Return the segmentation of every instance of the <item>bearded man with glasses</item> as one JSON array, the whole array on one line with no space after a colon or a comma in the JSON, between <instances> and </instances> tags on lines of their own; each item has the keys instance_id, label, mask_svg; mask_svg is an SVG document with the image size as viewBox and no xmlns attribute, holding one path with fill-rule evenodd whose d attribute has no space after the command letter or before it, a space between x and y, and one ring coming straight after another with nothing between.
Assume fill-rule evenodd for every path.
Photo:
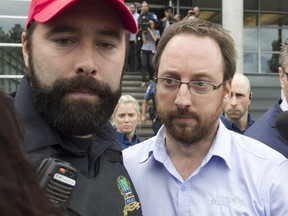
<instances>
[{"instance_id":1,"label":"bearded man with glasses","mask_svg":"<svg viewBox=\"0 0 288 216\"><path fill-rule=\"evenodd\" d=\"M219 215L288 215L288 188L286 184L288 177L288 160L276 151L260 142L227 129L220 120L223 98L231 93L231 81L236 70L236 52L233 40L221 26L203 20L195 19L178 22L169 27L164 33L159 42L154 59L154 64L156 75L156 91L155 95L157 112L163 124L157 135L133 147L124 150L124 163L134 183L140 199L144 216Z\"/></svg>"}]
</instances>

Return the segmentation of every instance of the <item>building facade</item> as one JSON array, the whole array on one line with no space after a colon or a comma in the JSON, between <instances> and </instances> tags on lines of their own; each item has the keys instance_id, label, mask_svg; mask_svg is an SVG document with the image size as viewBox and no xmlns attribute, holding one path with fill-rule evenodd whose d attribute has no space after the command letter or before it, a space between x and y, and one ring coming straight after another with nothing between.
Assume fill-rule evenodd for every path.
<instances>
[{"instance_id":1,"label":"building facade","mask_svg":"<svg viewBox=\"0 0 288 216\"><path fill-rule=\"evenodd\" d=\"M277 73L280 46L288 40L288 0L192 0L148 0L150 6L150 10L154 12L161 18L164 16L164 7L170 5L174 10L174 14L179 13L182 17L186 16L188 10L195 6L200 7L201 11L200 18L214 22L222 25L230 31L234 38L238 50L239 58L238 67L242 70L238 72L264 74ZM17 87L19 80L26 71L23 60L21 50L21 33L25 26L30 0L0 0L0 88L7 92L14 91ZM136 2L140 13L141 1ZM133 1L127 0L127 4Z\"/></svg>"}]
</instances>

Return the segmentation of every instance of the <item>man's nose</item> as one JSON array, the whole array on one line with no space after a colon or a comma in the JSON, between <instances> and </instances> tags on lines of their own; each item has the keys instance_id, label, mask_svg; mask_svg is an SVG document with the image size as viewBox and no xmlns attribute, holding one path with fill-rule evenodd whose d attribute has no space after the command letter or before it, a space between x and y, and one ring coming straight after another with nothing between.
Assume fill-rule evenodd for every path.
<instances>
[{"instance_id":1,"label":"man's nose","mask_svg":"<svg viewBox=\"0 0 288 216\"><path fill-rule=\"evenodd\" d=\"M183 109L183 108L191 106L191 93L188 87L188 85L183 84L185 85L180 85L180 86L177 92L176 98L174 102L174 104L178 107Z\"/></svg>"},{"instance_id":2,"label":"man's nose","mask_svg":"<svg viewBox=\"0 0 288 216\"><path fill-rule=\"evenodd\" d=\"M75 61L77 62L75 68L76 66L76 73L79 74L83 74L95 76L97 73L96 57L96 53L91 44L90 46L87 45L83 45L82 47L81 45L81 50L79 51L79 55L77 60Z\"/></svg>"},{"instance_id":3,"label":"man's nose","mask_svg":"<svg viewBox=\"0 0 288 216\"><path fill-rule=\"evenodd\" d=\"M232 106L236 106L237 104L237 98L235 96L231 96L230 98L231 104Z\"/></svg>"}]
</instances>

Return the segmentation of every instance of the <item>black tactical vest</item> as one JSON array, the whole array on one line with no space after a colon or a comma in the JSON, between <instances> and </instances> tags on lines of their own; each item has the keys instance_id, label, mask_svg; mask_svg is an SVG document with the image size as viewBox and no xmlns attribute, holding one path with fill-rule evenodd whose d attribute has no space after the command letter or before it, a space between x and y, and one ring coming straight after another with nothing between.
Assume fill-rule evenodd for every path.
<instances>
[{"instance_id":1,"label":"black tactical vest","mask_svg":"<svg viewBox=\"0 0 288 216\"><path fill-rule=\"evenodd\" d=\"M80 172L79 172L75 187L68 207L68 215L91 216L142 216L142 212L138 196L130 178L122 162L122 158L121 153L110 148L107 148L104 152L97 160L98 174L94 177L89 177ZM39 162L45 157L54 157L63 160L60 155L58 150L51 148L47 151L35 154L31 153L28 155L33 164L38 166ZM72 162L65 159L66 162Z\"/></svg>"}]
</instances>

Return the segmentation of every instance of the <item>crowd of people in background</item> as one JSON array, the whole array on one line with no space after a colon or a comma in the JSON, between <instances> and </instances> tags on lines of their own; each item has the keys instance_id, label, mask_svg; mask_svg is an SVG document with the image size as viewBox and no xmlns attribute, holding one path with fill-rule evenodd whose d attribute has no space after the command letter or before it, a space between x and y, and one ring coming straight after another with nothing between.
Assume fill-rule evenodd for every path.
<instances>
[{"instance_id":1,"label":"crowd of people in background","mask_svg":"<svg viewBox=\"0 0 288 216\"><path fill-rule=\"evenodd\" d=\"M154 77L154 71L152 61L157 45L161 36L166 29L171 25L177 22L182 20L181 16L180 14L173 14L173 8L169 6L165 7L163 17L159 19L157 15L154 12L150 11L149 5L147 1L142 1L141 8L139 14L138 12L136 3L132 3L128 6L134 18L138 25L138 33L136 34L128 33L128 36L130 45L130 49L128 62L130 71L138 71L142 73L142 78L141 87L147 87ZM196 6L189 10L188 9L187 15L182 19L199 18L200 14L200 8Z\"/></svg>"}]
</instances>

